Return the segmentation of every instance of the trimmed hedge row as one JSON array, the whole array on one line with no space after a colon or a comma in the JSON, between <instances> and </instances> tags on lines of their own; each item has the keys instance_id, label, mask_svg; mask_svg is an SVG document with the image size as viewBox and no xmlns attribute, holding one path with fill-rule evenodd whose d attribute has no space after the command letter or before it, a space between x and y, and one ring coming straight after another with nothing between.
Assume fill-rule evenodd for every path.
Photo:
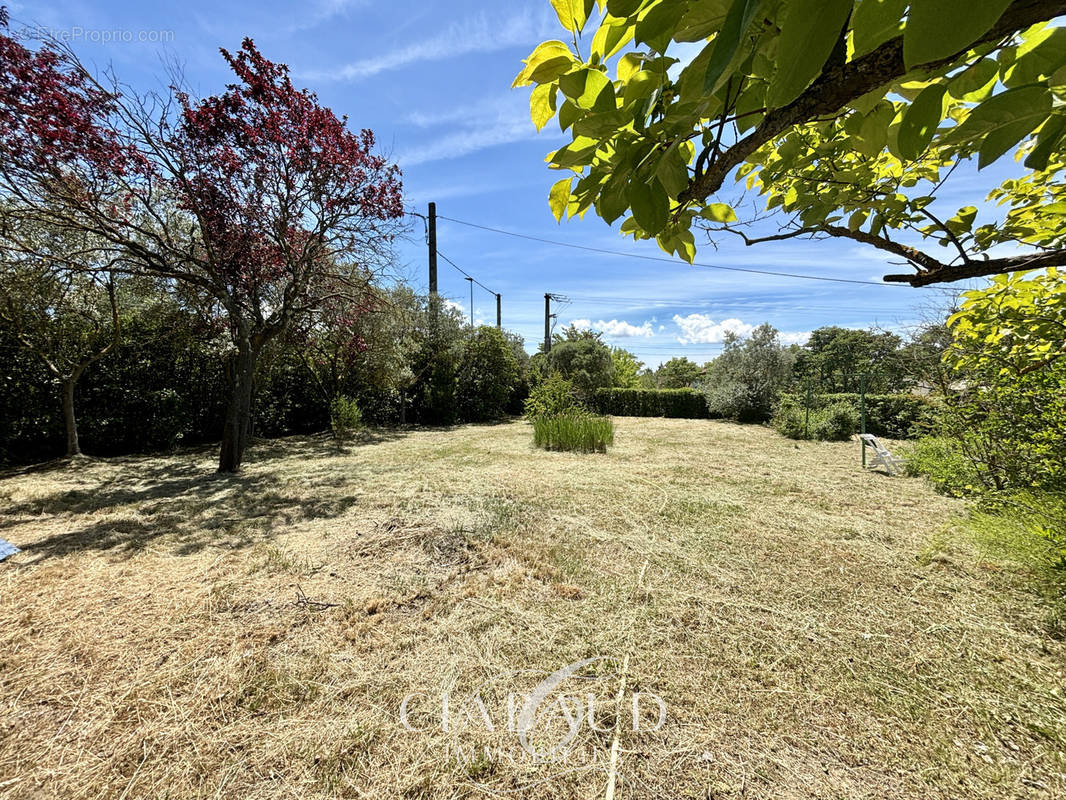
<instances>
[{"instance_id":1,"label":"trimmed hedge row","mask_svg":"<svg viewBox=\"0 0 1066 800\"><path fill-rule=\"evenodd\" d=\"M875 435L898 439L913 438L926 434L933 427L935 420L935 408L928 398L910 394L887 394L883 395L866 395L866 431ZM833 393L812 396L812 409L821 409L832 404L847 403L860 415L861 397L856 393ZM780 397L780 406L790 405L803 410L806 402L805 394L785 394Z\"/></svg>"},{"instance_id":2,"label":"trimmed hedge row","mask_svg":"<svg viewBox=\"0 0 1066 800\"><path fill-rule=\"evenodd\" d=\"M709 414L705 397L702 393L689 388L681 389L639 389L601 388L596 391L592 399L592 404L597 413L618 416L683 418L694 419L709 418Z\"/></svg>"}]
</instances>

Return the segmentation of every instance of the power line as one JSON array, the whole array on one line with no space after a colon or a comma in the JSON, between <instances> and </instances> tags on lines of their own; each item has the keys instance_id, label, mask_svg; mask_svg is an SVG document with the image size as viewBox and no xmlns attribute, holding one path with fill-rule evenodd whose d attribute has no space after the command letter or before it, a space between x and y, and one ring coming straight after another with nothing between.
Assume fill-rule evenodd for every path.
<instances>
[{"instance_id":1,"label":"power line","mask_svg":"<svg viewBox=\"0 0 1066 800\"><path fill-rule=\"evenodd\" d=\"M552 240L477 224L440 215L440 219L469 227L499 234L546 244L619 257L667 263L676 265L680 263L674 259L635 253L629 253ZM701 263L694 263L689 266L709 269L828 282L896 288L911 288L902 284L898 284L792 273Z\"/></svg>"},{"instance_id":2,"label":"power line","mask_svg":"<svg viewBox=\"0 0 1066 800\"><path fill-rule=\"evenodd\" d=\"M737 309L754 312L765 311L778 311L796 309L797 301L741 301L667 298L606 297L571 295L575 302L582 306L599 306L622 309L643 309L706 308L717 307L725 309ZM816 306L803 302L802 310L810 310L840 312L840 306ZM909 309L879 306L878 309L884 311L904 311Z\"/></svg>"},{"instance_id":3,"label":"power line","mask_svg":"<svg viewBox=\"0 0 1066 800\"><path fill-rule=\"evenodd\" d=\"M483 284L467 272L457 265L438 249L436 254L468 279L491 294L496 295L497 293Z\"/></svg>"}]
</instances>

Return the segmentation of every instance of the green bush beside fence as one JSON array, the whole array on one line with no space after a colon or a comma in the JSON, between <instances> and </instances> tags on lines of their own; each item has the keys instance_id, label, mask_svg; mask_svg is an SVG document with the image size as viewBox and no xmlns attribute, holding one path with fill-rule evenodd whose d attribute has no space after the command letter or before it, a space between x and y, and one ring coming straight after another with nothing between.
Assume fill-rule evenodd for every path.
<instances>
[{"instance_id":1,"label":"green bush beside fence","mask_svg":"<svg viewBox=\"0 0 1066 800\"><path fill-rule=\"evenodd\" d=\"M929 432L934 421L935 407L927 398L910 394L892 394L878 395L872 394L865 397L866 415L866 432L895 439L915 438ZM807 398L802 394L783 394L780 399L775 425L782 433L793 438L802 438ZM813 426L816 411L840 404L851 406L859 420L861 405L860 395L855 393L813 394L811 400L811 425ZM787 432L799 424L799 433L795 435ZM784 425L786 414L791 424ZM859 432L859 422L852 433Z\"/></svg>"},{"instance_id":2,"label":"green bush beside fence","mask_svg":"<svg viewBox=\"0 0 1066 800\"><path fill-rule=\"evenodd\" d=\"M597 412L616 416L657 417L700 419L709 417L705 396L701 392L691 389L638 389L607 388L596 390L591 403Z\"/></svg>"},{"instance_id":3,"label":"green bush beside fence","mask_svg":"<svg viewBox=\"0 0 1066 800\"><path fill-rule=\"evenodd\" d=\"M785 437L796 439L810 439L822 441L846 441L858 430L860 424L859 413L848 402L835 402L810 410L809 418L805 407L797 405L793 400L780 403L771 423Z\"/></svg>"}]
</instances>

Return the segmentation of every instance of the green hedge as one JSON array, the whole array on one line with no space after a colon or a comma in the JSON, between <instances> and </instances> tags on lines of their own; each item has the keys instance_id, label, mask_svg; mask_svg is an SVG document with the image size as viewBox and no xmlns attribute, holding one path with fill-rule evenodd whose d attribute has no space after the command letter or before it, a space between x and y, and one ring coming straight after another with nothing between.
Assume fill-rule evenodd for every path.
<instances>
[{"instance_id":1,"label":"green hedge","mask_svg":"<svg viewBox=\"0 0 1066 800\"><path fill-rule=\"evenodd\" d=\"M875 435L898 439L913 438L928 434L935 424L935 407L927 398L910 394L866 395L866 431ZM821 409L832 404L845 403L851 406L858 416L860 409L860 395L856 393L832 393L812 396L812 409ZM780 400L780 404L798 407L801 411L805 408L806 396L802 394L784 394Z\"/></svg>"},{"instance_id":2,"label":"green hedge","mask_svg":"<svg viewBox=\"0 0 1066 800\"><path fill-rule=\"evenodd\" d=\"M692 389L636 389L607 388L596 390L591 404L598 413L617 416L662 417L700 419L709 417L705 396L701 393Z\"/></svg>"}]
</instances>

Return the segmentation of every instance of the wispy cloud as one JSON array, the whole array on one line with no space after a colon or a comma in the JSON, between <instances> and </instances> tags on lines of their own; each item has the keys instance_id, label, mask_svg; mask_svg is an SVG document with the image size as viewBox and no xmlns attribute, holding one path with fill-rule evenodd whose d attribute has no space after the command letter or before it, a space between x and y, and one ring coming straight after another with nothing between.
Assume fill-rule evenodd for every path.
<instances>
[{"instance_id":1,"label":"wispy cloud","mask_svg":"<svg viewBox=\"0 0 1066 800\"><path fill-rule=\"evenodd\" d=\"M428 144L400 152L396 158L396 162L405 168L429 162L462 157L487 148L532 138L536 135L532 125L527 119L487 129L463 130L448 134Z\"/></svg>"},{"instance_id":2,"label":"wispy cloud","mask_svg":"<svg viewBox=\"0 0 1066 800\"><path fill-rule=\"evenodd\" d=\"M303 72L300 77L317 80L361 80L386 72L424 62L439 61L476 53L489 53L524 44L533 44L551 35L555 27L548 13L527 8L520 12L491 18L483 13L452 23L435 36L411 43L382 54L365 56L335 68Z\"/></svg>"},{"instance_id":3,"label":"wispy cloud","mask_svg":"<svg viewBox=\"0 0 1066 800\"><path fill-rule=\"evenodd\" d=\"M338 16L345 15L349 10L367 6L370 0L314 0L299 16L296 20L288 26L287 30L291 32L310 30Z\"/></svg>"},{"instance_id":4,"label":"wispy cloud","mask_svg":"<svg viewBox=\"0 0 1066 800\"><path fill-rule=\"evenodd\" d=\"M494 146L535 139L539 135L529 117L527 98L519 93L509 93L472 104L450 108L439 112L417 111L408 115L406 121L417 128L431 134L425 143L401 150L396 157L397 163L404 167L448 159L458 158Z\"/></svg>"},{"instance_id":5,"label":"wispy cloud","mask_svg":"<svg viewBox=\"0 0 1066 800\"><path fill-rule=\"evenodd\" d=\"M655 336L652 321L647 321L640 325L634 325L624 320L613 319L608 321L600 320L594 323L588 319L571 320L572 325L580 329L597 331L609 337L629 338L634 337L650 338Z\"/></svg>"}]
</instances>

